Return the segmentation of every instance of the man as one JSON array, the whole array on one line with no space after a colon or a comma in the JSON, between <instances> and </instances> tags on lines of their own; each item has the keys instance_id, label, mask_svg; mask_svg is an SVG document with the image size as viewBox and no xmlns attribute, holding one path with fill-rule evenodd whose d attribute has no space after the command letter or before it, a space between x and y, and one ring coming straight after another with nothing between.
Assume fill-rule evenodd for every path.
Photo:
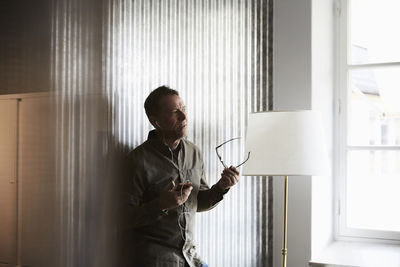
<instances>
[{"instance_id":1,"label":"man","mask_svg":"<svg viewBox=\"0 0 400 267\"><path fill-rule=\"evenodd\" d=\"M200 151L195 145L184 138L187 134L188 121L184 104L177 91L171 89L165 86L161 86L150 93L144 104L146 113L150 122L156 128L149 133L147 141L140 145L129 154L128 161L130 172L126 189L128 200L128 215L126 238L130 241L131 245L126 256L131 258L130 266L139 266L143 267L164 266L168 267L183 266L197 267L206 266L196 251L193 238L195 213L211 209L222 199L224 194L239 181L239 171L234 167L224 169L218 182L210 189L205 180L204 165Z\"/></svg>"}]
</instances>

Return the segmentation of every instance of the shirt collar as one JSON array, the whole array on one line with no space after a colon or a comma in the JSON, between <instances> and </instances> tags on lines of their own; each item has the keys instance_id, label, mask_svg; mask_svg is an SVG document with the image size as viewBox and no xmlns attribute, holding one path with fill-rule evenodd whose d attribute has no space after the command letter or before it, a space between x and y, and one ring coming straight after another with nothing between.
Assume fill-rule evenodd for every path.
<instances>
[{"instance_id":1,"label":"shirt collar","mask_svg":"<svg viewBox=\"0 0 400 267\"><path fill-rule=\"evenodd\" d=\"M163 150L170 151L170 148L158 138L158 134L156 130L151 130L148 135L148 136L147 140L152 144L159 149ZM176 149L179 151L181 149L182 145L182 141L181 139Z\"/></svg>"}]
</instances>

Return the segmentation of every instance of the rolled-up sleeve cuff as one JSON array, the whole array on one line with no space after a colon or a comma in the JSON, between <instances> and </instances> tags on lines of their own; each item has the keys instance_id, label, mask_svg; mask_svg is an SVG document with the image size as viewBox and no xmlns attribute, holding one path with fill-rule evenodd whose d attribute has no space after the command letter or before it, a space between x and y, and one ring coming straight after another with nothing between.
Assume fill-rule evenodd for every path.
<instances>
[{"instance_id":1,"label":"rolled-up sleeve cuff","mask_svg":"<svg viewBox=\"0 0 400 267\"><path fill-rule=\"evenodd\" d=\"M220 187L218 185L218 183L214 185L211 187L215 189L213 190L216 190L218 193L223 195L227 193L230 189L230 188L224 190L220 189Z\"/></svg>"},{"instance_id":2,"label":"rolled-up sleeve cuff","mask_svg":"<svg viewBox=\"0 0 400 267\"><path fill-rule=\"evenodd\" d=\"M216 184L212 186L211 189L213 193L214 199L214 203L218 202L222 200L224 195L229 191L229 189L223 190L220 189L218 185L219 184Z\"/></svg>"}]
</instances>

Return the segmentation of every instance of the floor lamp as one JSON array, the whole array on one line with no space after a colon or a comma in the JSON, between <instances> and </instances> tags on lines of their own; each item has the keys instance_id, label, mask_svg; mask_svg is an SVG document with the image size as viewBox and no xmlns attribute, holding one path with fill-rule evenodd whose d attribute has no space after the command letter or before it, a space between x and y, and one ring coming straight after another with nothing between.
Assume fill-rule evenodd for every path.
<instances>
[{"instance_id":1,"label":"floor lamp","mask_svg":"<svg viewBox=\"0 0 400 267\"><path fill-rule=\"evenodd\" d=\"M284 188L283 233L282 266L286 267L287 257L287 218L288 196L288 176L303 176L322 175L326 173L327 167L327 151L326 151L318 112L307 110L297 111L282 112L278 111L254 113L250 114L248 122L245 149L245 156L250 152L251 156L244 166L242 171L242 175L247 176L285 176Z\"/></svg>"}]
</instances>

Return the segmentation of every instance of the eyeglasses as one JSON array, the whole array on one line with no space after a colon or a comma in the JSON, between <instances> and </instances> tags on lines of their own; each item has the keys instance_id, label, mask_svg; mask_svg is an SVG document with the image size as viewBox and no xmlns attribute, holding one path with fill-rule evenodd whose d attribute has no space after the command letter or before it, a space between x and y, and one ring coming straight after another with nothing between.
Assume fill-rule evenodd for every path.
<instances>
[{"instance_id":1,"label":"eyeglasses","mask_svg":"<svg viewBox=\"0 0 400 267\"><path fill-rule=\"evenodd\" d=\"M220 161L224 167L224 168L228 168L228 167L224 162L222 159L221 155L218 153L218 149L229 142L234 141L232 140L240 139L240 137L236 137L238 138L233 138L219 145L214 149L216 149L216 153ZM247 158L241 163L235 167L237 168L239 167L248 161L250 156L250 152L248 152Z\"/></svg>"}]
</instances>

